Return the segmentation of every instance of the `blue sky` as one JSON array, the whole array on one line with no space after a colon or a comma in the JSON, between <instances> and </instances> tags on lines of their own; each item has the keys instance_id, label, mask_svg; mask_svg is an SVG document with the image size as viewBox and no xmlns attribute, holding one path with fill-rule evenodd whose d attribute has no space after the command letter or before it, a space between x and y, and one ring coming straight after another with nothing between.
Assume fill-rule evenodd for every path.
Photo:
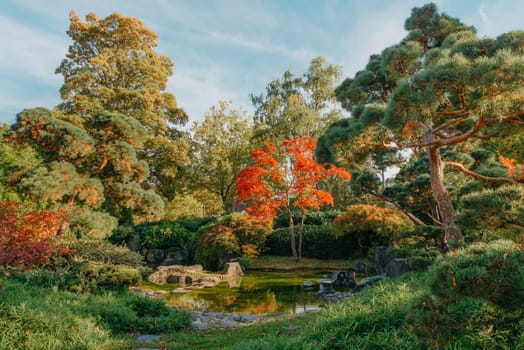
<instances>
[{"instance_id":1,"label":"blue sky","mask_svg":"<svg viewBox=\"0 0 524 350\"><path fill-rule=\"evenodd\" d=\"M0 0L0 39L3 47L0 56L0 122L13 123L17 113L24 109L40 106L51 108L58 104L62 77L53 73L64 57L71 40L65 33L69 26L68 13L74 9L83 19L88 12L94 12L102 18L114 12L142 19L148 27L159 34L158 52L171 58L175 65L167 90L175 94L179 104L189 114L190 122L201 120L208 109L220 100L231 100L236 107L252 110L248 95L262 93L269 82L289 69L298 75L303 74L313 57L324 56L330 63L341 65L345 78L363 68L371 54L378 53L406 36L402 26L414 6L421 6L429 1L404 0L178 0L45 0ZM440 0L435 2L441 11L477 28L480 35L494 37L504 32L524 28L524 0Z\"/></svg>"}]
</instances>

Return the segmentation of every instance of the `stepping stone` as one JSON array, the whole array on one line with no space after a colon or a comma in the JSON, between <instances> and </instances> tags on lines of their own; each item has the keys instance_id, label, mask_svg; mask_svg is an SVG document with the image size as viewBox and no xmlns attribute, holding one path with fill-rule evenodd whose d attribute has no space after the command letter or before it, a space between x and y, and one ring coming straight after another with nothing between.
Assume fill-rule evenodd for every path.
<instances>
[{"instance_id":1,"label":"stepping stone","mask_svg":"<svg viewBox=\"0 0 524 350\"><path fill-rule=\"evenodd\" d=\"M149 343L154 342L160 339L161 335L145 334L144 335L138 336L136 339L137 341L145 343Z\"/></svg>"},{"instance_id":2,"label":"stepping stone","mask_svg":"<svg viewBox=\"0 0 524 350\"><path fill-rule=\"evenodd\" d=\"M204 330L208 328L208 324L200 321L194 321L191 326L192 326L193 329L202 330Z\"/></svg>"}]
</instances>

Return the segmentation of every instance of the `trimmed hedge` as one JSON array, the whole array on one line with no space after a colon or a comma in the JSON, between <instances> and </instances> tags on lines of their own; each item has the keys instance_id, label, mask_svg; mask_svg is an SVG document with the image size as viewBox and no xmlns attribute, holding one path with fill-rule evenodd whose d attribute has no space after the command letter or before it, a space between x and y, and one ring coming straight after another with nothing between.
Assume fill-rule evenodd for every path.
<instances>
[{"instance_id":1,"label":"trimmed hedge","mask_svg":"<svg viewBox=\"0 0 524 350\"><path fill-rule=\"evenodd\" d=\"M321 225L305 225L304 230L302 246L302 257L322 259L343 259L355 256L359 251L357 246L353 238L349 236L338 238L335 235L332 225L327 224ZM268 238L266 244L269 255L286 256L291 254L289 228L276 228ZM298 243L298 226L295 232Z\"/></svg>"}]
</instances>

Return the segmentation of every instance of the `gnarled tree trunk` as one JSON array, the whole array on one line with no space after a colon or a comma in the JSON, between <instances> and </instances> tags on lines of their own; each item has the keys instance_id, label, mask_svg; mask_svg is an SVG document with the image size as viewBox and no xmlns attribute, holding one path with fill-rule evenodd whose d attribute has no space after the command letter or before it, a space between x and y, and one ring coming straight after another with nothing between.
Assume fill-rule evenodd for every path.
<instances>
[{"instance_id":1,"label":"gnarled tree trunk","mask_svg":"<svg viewBox=\"0 0 524 350\"><path fill-rule=\"evenodd\" d=\"M454 222L454 210L452 202L448 192L445 187L443 181L444 176L443 171L443 163L440 156L439 146L431 145L427 147L430 171L430 179L433 196L437 204L439 212L445 233L444 242L444 247L447 247L449 241L463 242L464 238L460 229ZM426 137L426 142L431 141L431 136Z\"/></svg>"}]
</instances>

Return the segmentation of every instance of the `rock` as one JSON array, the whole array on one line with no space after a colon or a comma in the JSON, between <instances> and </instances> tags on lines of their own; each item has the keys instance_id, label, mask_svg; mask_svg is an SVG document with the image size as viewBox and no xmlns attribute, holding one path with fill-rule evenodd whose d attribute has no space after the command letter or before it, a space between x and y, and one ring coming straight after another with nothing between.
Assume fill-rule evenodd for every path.
<instances>
[{"instance_id":1,"label":"rock","mask_svg":"<svg viewBox=\"0 0 524 350\"><path fill-rule=\"evenodd\" d=\"M242 281L242 277L235 277L228 279L228 284L229 288L239 288L241 285Z\"/></svg>"},{"instance_id":2,"label":"rock","mask_svg":"<svg viewBox=\"0 0 524 350\"><path fill-rule=\"evenodd\" d=\"M145 343L151 343L156 341L160 339L161 336L160 335L148 334L143 334L145 335L138 336L136 339L137 341Z\"/></svg>"},{"instance_id":3,"label":"rock","mask_svg":"<svg viewBox=\"0 0 524 350\"><path fill-rule=\"evenodd\" d=\"M177 294L184 294L192 291L190 290L192 289L181 288L177 288L173 290L170 292Z\"/></svg>"},{"instance_id":4,"label":"rock","mask_svg":"<svg viewBox=\"0 0 524 350\"><path fill-rule=\"evenodd\" d=\"M351 288L356 286L357 284L352 274L347 271L338 271L334 273L333 273L331 277L333 287L334 286L345 287L349 287Z\"/></svg>"},{"instance_id":5,"label":"rock","mask_svg":"<svg viewBox=\"0 0 524 350\"><path fill-rule=\"evenodd\" d=\"M386 275L391 278L399 277L401 275L407 272L409 272L409 268L408 259L404 259L396 258L390 261L386 268Z\"/></svg>"},{"instance_id":6,"label":"rock","mask_svg":"<svg viewBox=\"0 0 524 350\"><path fill-rule=\"evenodd\" d=\"M311 290L315 288L317 285L318 284L311 281L305 281L302 283L302 287L307 290Z\"/></svg>"},{"instance_id":7,"label":"rock","mask_svg":"<svg viewBox=\"0 0 524 350\"><path fill-rule=\"evenodd\" d=\"M276 312L278 313L274 313L265 315L266 318L274 318L281 317L287 315L283 312Z\"/></svg>"},{"instance_id":8,"label":"rock","mask_svg":"<svg viewBox=\"0 0 524 350\"><path fill-rule=\"evenodd\" d=\"M364 273L368 271L368 266L366 263L360 262L358 262L351 267L350 266L350 270L355 272Z\"/></svg>"},{"instance_id":9,"label":"rock","mask_svg":"<svg viewBox=\"0 0 524 350\"><path fill-rule=\"evenodd\" d=\"M167 255L165 259L161 264L163 266L177 265L181 265L184 261L184 256L182 252L178 250L174 251L169 251L171 248L168 251Z\"/></svg>"},{"instance_id":10,"label":"rock","mask_svg":"<svg viewBox=\"0 0 524 350\"><path fill-rule=\"evenodd\" d=\"M376 275L378 276L374 276L362 279L358 284L353 290L353 292L358 292L362 291L365 287L375 284L383 279L384 279L385 276L383 275Z\"/></svg>"},{"instance_id":11,"label":"rock","mask_svg":"<svg viewBox=\"0 0 524 350\"><path fill-rule=\"evenodd\" d=\"M319 293L322 297L322 295L334 293L334 290L332 284L332 280L329 278L323 278L319 281L320 287Z\"/></svg>"},{"instance_id":12,"label":"rock","mask_svg":"<svg viewBox=\"0 0 524 350\"><path fill-rule=\"evenodd\" d=\"M135 233L128 239L127 244L128 247L131 251L138 252L140 251L141 243L140 233Z\"/></svg>"},{"instance_id":13,"label":"rock","mask_svg":"<svg viewBox=\"0 0 524 350\"><path fill-rule=\"evenodd\" d=\"M146 261L151 264L157 265L161 263L164 259L165 255L164 250L160 249L151 249L153 250L148 250L146 256Z\"/></svg>"},{"instance_id":14,"label":"rock","mask_svg":"<svg viewBox=\"0 0 524 350\"><path fill-rule=\"evenodd\" d=\"M193 321L191 325L193 329L202 330L206 330L208 328L208 324L197 320L198 321Z\"/></svg>"},{"instance_id":15,"label":"rock","mask_svg":"<svg viewBox=\"0 0 524 350\"><path fill-rule=\"evenodd\" d=\"M383 246L380 246L376 248L374 258L374 263L377 275L378 274L382 274L386 273L386 269L388 264L389 264L392 259L387 253L387 247Z\"/></svg>"},{"instance_id":16,"label":"rock","mask_svg":"<svg viewBox=\"0 0 524 350\"><path fill-rule=\"evenodd\" d=\"M190 276L185 276L183 282L185 284L192 284L193 282L193 278Z\"/></svg>"},{"instance_id":17,"label":"rock","mask_svg":"<svg viewBox=\"0 0 524 350\"><path fill-rule=\"evenodd\" d=\"M242 314L237 320L238 322L247 323L258 321L260 318L261 317L255 314Z\"/></svg>"},{"instance_id":18,"label":"rock","mask_svg":"<svg viewBox=\"0 0 524 350\"><path fill-rule=\"evenodd\" d=\"M225 320L221 320L219 324L220 324L220 326L228 328L230 327L237 326L238 324L237 322L227 319L223 319Z\"/></svg>"},{"instance_id":19,"label":"rock","mask_svg":"<svg viewBox=\"0 0 524 350\"><path fill-rule=\"evenodd\" d=\"M237 262L229 262L225 264L224 274L228 276L242 276L245 274L244 273L239 263Z\"/></svg>"}]
</instances>

